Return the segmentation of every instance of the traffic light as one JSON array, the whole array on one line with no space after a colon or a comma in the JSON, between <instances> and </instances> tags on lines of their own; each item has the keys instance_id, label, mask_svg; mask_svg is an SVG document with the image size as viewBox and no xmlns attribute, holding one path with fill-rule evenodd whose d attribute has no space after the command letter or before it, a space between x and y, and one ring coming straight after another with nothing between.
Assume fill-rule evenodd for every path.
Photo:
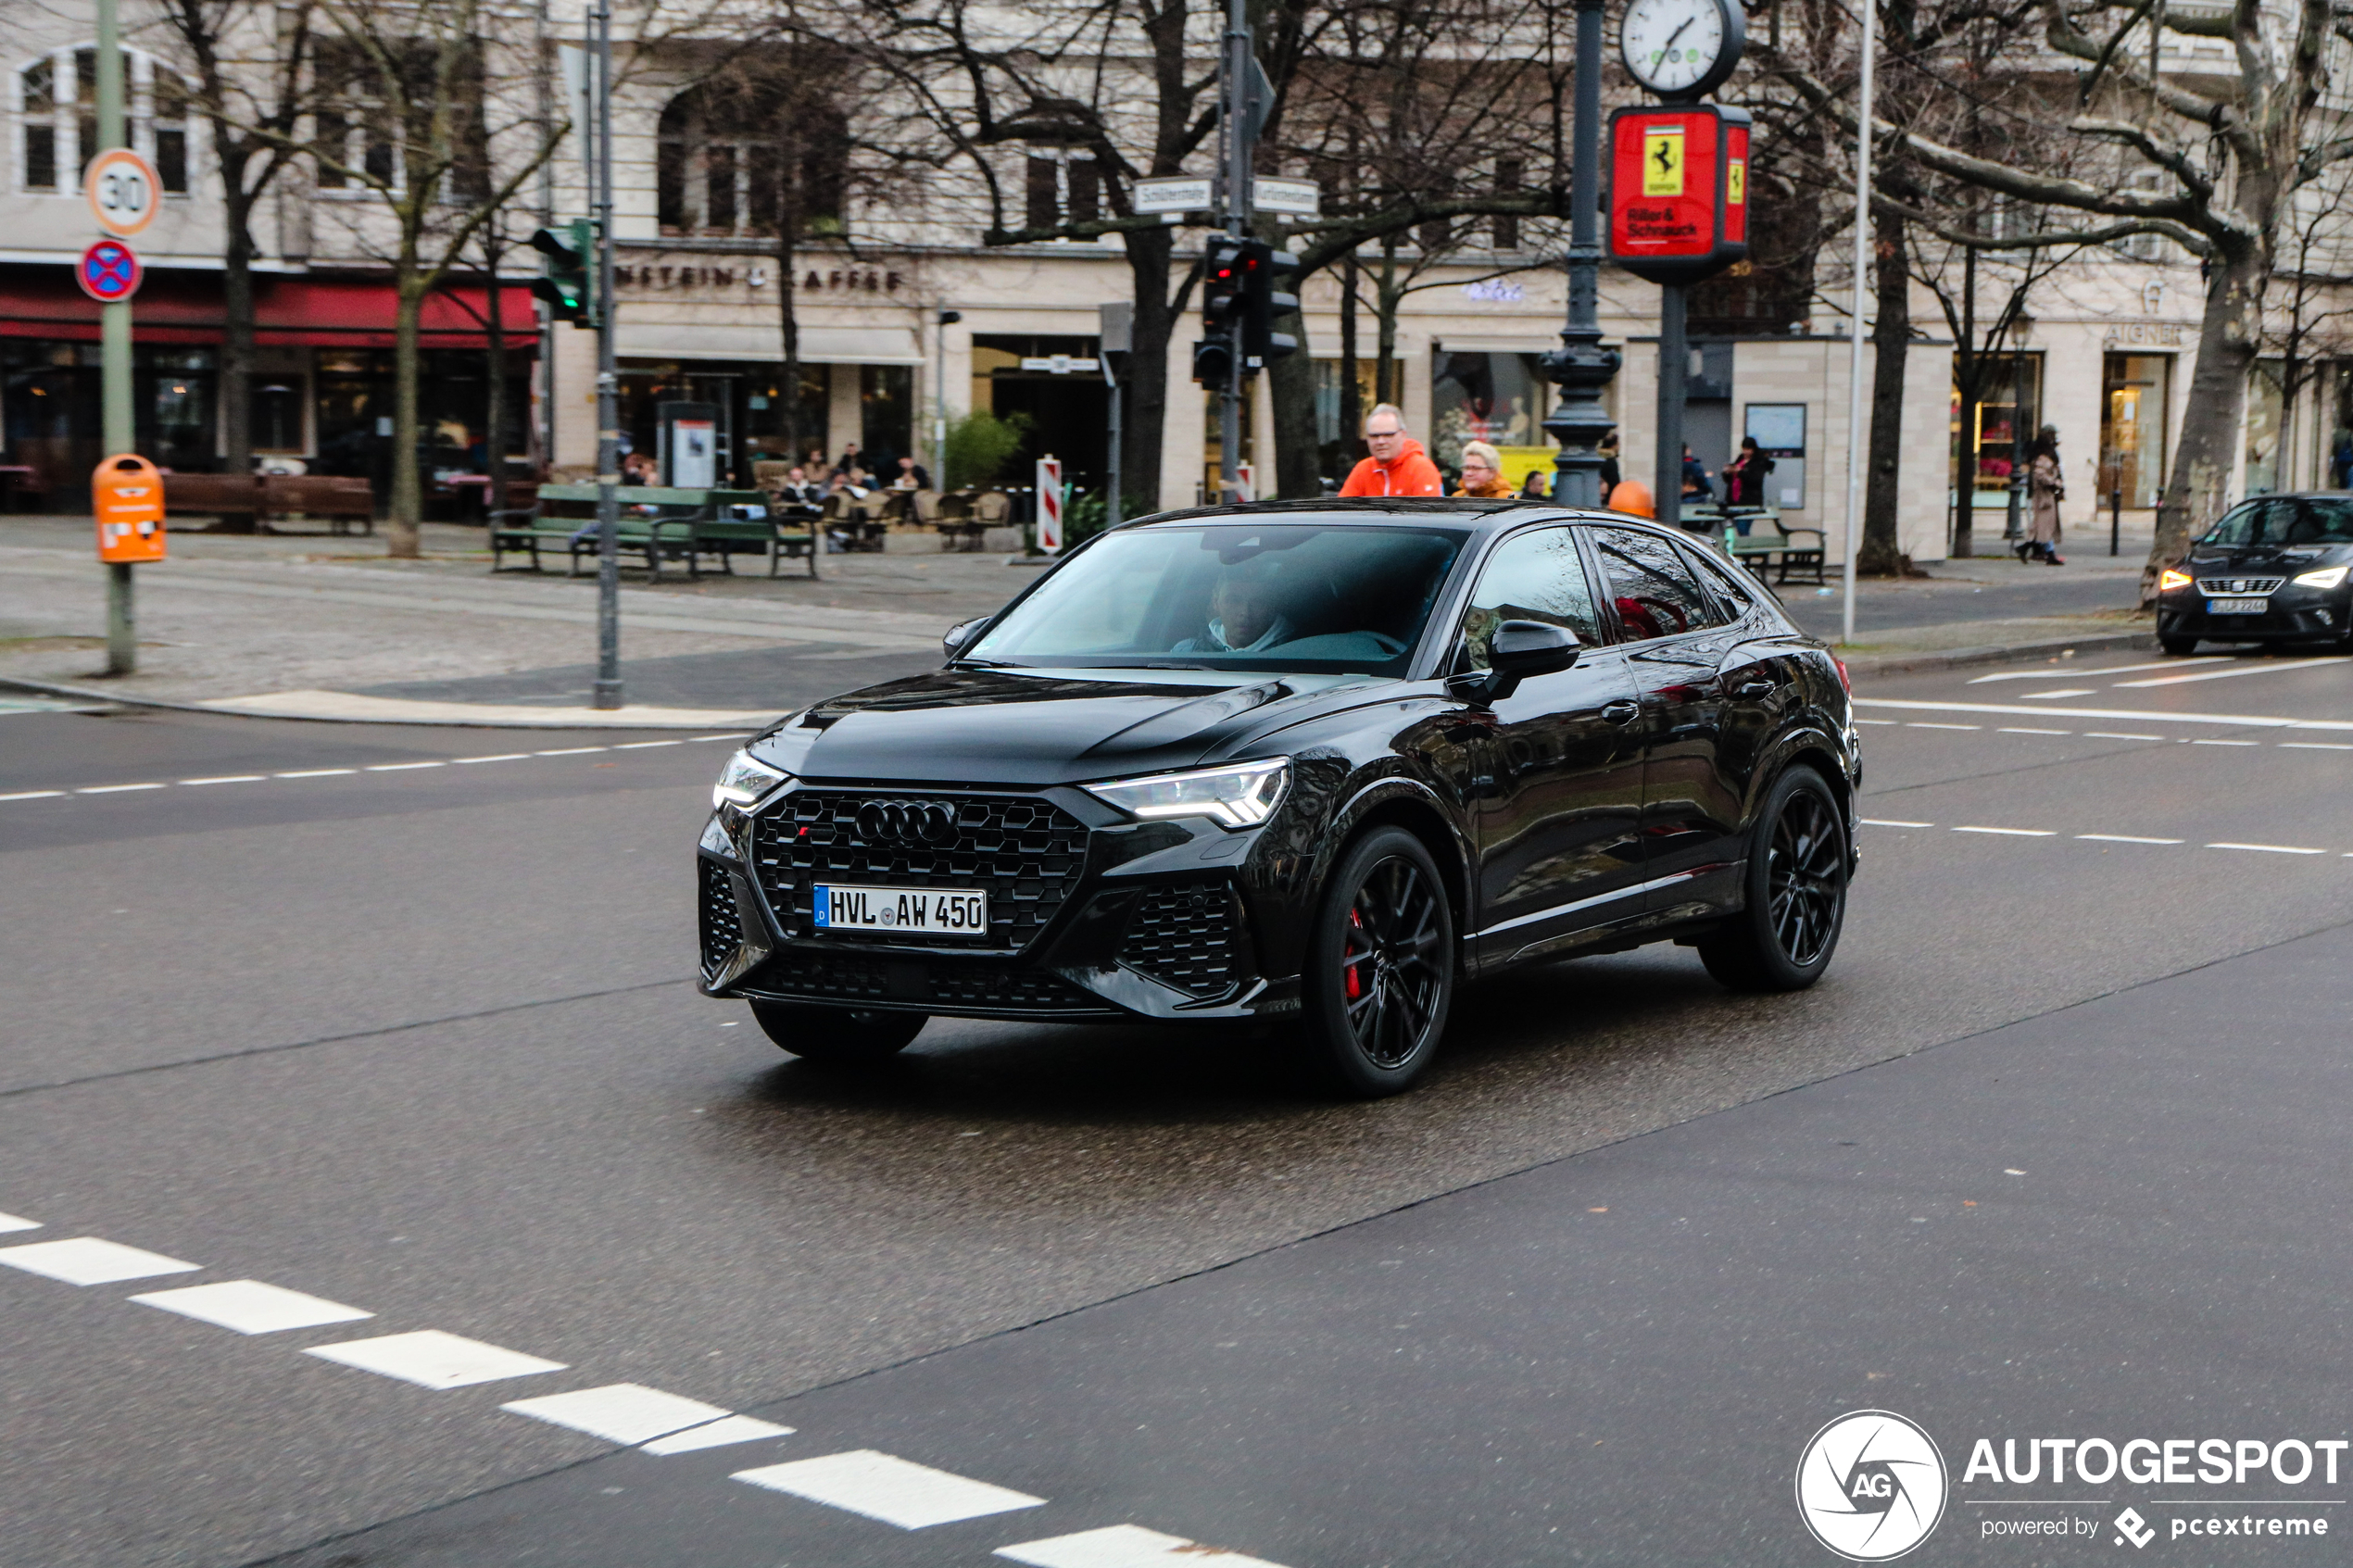
<instances>
[{"instance_id":1,"label":"traffic light","mask_svg":"<svg viewBox=\"0 0 2353 1568\"><path fill-rule=\"evenodd\" d=\"M569 321L576 327L596 327L599 322L595 283L597 266L597 225L594 220L573 220L563 230L538 229L529 244L545 255L544 274L532 284L533 295L548 303L555 319Z\"/></svg>"},{"instance_id":2,"label":"traffic light","mask_svg":"<svg viewBox=\"0 0 2353 1568\"><path fill-rule=\"evenodd\" d=\"M1243 292L1244 257L1249 243L1223 235L1211 239L1204 256L1202 281L1203 335L1194 351L1194 379L1209 388L1229 385L1239 348L1242 314L1247 307Z\"/></svg>"},{"instance_id":3,"label":"traffic light","mask_svg":"<svg viewBox=\"0 0 2353 1568\"><path fill-rule=\"evenodd\" d=\"M1296 291L1297 257L1261 240L1244 243L1242 258L1244 306L1242 313L1244 366L1246 374L1298 350L1297 337L1273 330L1277 321L1300 310Z\"/></svg>"}]
</instances>

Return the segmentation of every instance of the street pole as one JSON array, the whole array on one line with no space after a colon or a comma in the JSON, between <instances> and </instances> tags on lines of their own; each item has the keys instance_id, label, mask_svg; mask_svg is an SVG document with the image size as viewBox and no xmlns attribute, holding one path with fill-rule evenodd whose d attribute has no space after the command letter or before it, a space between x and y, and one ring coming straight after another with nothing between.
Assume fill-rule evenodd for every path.
<instances>
[{"instance_id":1,"label":"street pole","mask_svg":"<svg viewBox=\"0 0 2353 1568\"><path fill-rule=\"evenodd\" d=\"M1248 236L1251 213L1251 109L1246 100L1250 90L1252 46L1245 0L1229 0L1227 31L1222 66L1223 84L1222 106L1226 147L1226 213L1227 232L1238 240ZM1234 341L1227 384L1220 393L1220 482L1222 500L1239 502L1244 345L1238 332Z\"/></svg>"},{"instance_id":2,"label":"street pole","mask_svg":"<svg viewBox=\"0 0 2353 1568\"><path fill-rule=\"evenodd\" d=\"M610 103L611 68L610 0L597 0L595 11L596 152L595 196L598 220L598 664L591 706L598 710L616 710L623 705L623 685L620 671L618 595L618 522L619 441L615 322L616 319ZM822 537L812 540L812 550L822 546ZM798 388L786 388L786 395L797 395Z\"/></svg>"},{"instance_id":3,"label":"street pole","mask_svg":"<svg viewBox=\"0 0 2353 1568\"><path fill-rule=\"evenodd\" d=\"M1572 131L1571 241L1567 258L1568 307L1560 347L1543 356L1543 372L1561 388L1561 400L1542 426L1559 445L1553 496L1560 505L1597 509L1606 498L1601 493L1601 445L1612 425L1600 395L1619 369L1619 351L1602 346L1597 295L1600 253L1598 152L1604 0L1578 0Z\"/></svg>"},{"instance_id":4,"label":"street pole","mask_svg":"<svg viewBox=\"0 0 2353 1568\"><path fill-rule=\"evenodd\" d=\"M944 492L948 487L946 441L947 420L946 380L946 329L962 320L961 311L941 308L936 312L935 427L932 451L935 484Z\"/></svg>"},{"instance_id":5,"label":"street pole","mask_svg":"<svg viewBox=\"0 0 2353 1568\"><path fill-rule=\"evenodd\" d=\"M2013 546L2026 536L2021 514L2026 484L2026 447L2027 361L2022 347L2022 332L2014 324L2010 338L2013 360L2011 470L2007 501L2005 542Z\"/></svg>"},{"instance_id":6,"label":"street pole","mask_svg":"<svg viewBox=\"0 0 2353 1568\"><path fill-rule=\"evenodd\" d=\"M1680 510L1683 476L1683 430L1687 398L1689 355L1686 332L1686 285L1670 283L1661 285L1658 385L1655 426L1658 449L1655 465L1655 520L1669 526L1680 525Z\"/></svg>"},{"instance_id":7,"label":"street pole","mask_svg":"<svg viewBox=\"0 0 2353 1568\"><path fill-rule=\"evenodd\" d=\"M1875 0L1864 0L1859 11L1862 29L1852 295L1849 415L1847 433L1846 510L1843 579L1842 644L1855 642L1857 558L1861 537L1867 436L1864 431L1865 309L1870 230L1870 206L1876 23ZM1906 330L1900 322L1889 330Z\"/></svg>"},{"instance_id":8,"label":"street pole","mask_svg":"<svg viewBox=\"0 0 2353 1568\"><path fill-rule=\"evenodd\" d=\"M1101 368L1109 391L1109 415L1105 526L1107 530L1120 526L1123 520L1123 499L1121 489L1123 391L1110 354L1101 355Z\"/></svg>"},{"instance_id":9,"label":"street pole","mask_svg":"<svg viewBox=\"0 0 2353 1568\"><path fill-rule=\"evenodd\" d=\"M128 299L101 304L102 391L102 442L107 457L134 450L135 433L132 404L132 327L131 304ZM87 155L127 145L123 64L120 51L118 0L96 0L96 147ZM129 675L136 670L135 605L132 564L109 561L107 571L107 671L110 675Z\"/></svg>"}]
</instances>

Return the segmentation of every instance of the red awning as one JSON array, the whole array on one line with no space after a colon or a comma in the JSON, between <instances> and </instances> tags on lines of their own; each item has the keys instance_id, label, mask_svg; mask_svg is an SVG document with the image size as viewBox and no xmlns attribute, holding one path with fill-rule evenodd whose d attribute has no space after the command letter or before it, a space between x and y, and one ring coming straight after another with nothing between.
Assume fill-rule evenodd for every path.
<instances>
[{"instance_id":1,"label":"red awning","mask_svg":"<svg viewBox=\"0 0 2353 1568\"><path fill-rule=\"evenodd\" d=\"M396 301L392 284L378 280L258 274L255 282L258 345L384 348L393 347ZM0 268L0 336L94 341L99 337L100 307L75 285L69 263ZM224 328L219 273L150 270L132 305L135 338L149 344L219 344ZM420 345L437 348L478 348L486 345L489 289L482 284L448 284L425 298L420 320ZM534 302L526 285L508 284L501 288L502 322L510 347L528 349L537 341Z\"/></svg>"}]
</instances>

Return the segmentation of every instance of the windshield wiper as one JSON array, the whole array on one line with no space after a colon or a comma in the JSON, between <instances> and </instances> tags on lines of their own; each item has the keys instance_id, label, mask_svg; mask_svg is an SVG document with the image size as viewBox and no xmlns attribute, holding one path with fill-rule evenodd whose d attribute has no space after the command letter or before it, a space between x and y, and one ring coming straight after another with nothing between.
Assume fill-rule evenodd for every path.
<instances>
[{"instance_id":1,"label":"windshield wiper","mask_svg":"<svg viewBox=\"0 0 2353 1568\"><path fill-rule=\"evenodd\" d=\"M998 669L1023 667L1013 661L975 658L959 658L949 661L951 668Z\"/></svg>"}]
</instances>

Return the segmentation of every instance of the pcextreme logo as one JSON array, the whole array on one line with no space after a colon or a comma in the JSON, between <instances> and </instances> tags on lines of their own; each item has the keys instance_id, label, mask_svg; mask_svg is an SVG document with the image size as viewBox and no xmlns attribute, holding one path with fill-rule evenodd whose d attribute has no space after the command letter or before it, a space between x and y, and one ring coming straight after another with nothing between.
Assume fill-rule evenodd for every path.
<instances>
[{"instance_id":1,"label":"pcextreme logo","mask_svg":"<svg viewBox=\"0 0 2353 1568\"><path fill-rule=\"evenodd\" d=\"M1820 1429L1806 1445L1797 1470L1795 1491L1801 1515L1812 1534L1830 1550L1852 1562L1877 1562L1901 1557L1928 1537L1944 1512L1948 1488L1947 1472L1940 1451L1927 1433L1913 1422L1891 1411L1869 1410L1842 1414Z\"/></svg>"}]
</instances>

